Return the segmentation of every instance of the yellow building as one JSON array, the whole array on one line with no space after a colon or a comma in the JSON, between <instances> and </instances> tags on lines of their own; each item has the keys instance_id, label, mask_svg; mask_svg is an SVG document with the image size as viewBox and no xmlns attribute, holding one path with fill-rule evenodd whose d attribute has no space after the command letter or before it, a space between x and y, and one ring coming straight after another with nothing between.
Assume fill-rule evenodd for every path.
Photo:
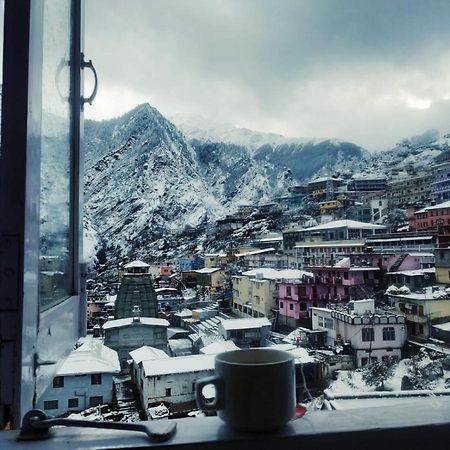
<instances>
[{"instance_id":1,"label":"yellow building","mask_svg":"<svg viewBox=\"0 0 450 450\"><path fill-rule=\"evenodd\" d=\"M287 270L278 270L270 268L260 268L244 272L240 275L232 277L233 295L232 309L238 316L245 317L262 317L273 318L276 307L277 292L276 289L276 282L282 280L290 280L301 279L303 271L286 269Z\"/></svg>"},{"instance_id":2,"label":"yellow building","mask_svg":"<svg viewBox=\"0 0 450 450\"><path fill-rule=\"evenodd\" d=\"M431 286L422 289L421 292L401 293L401 287L398 291L392 290L388 290L388 294L389 303L395 307L395 313L406 315L408 336L414 337L425 338L432 337L431 332L431 326L442 321L444 318L450 318L450 289L440 286Z\"/></svg>"},{"instance_id":3,"label":"yellow building","mask_svg":"<svg viewBox=\"0 0 450 450\"><path fill-rule=\"evenodd\" d=\"M217 268L206 268L200 269L195 271L198 277L198 283L202 286L209 286L211 291L211 292L215 292L223 290L225 281L225 273L223 269L215 267Z\"/></svg>"},{"instance_id":4,"label":"yellow building","mask_svg":"<svg viewBox=\"0 0 450 450\"><path fill-rule=\"evenodd\" d=\"M324 201L319 203L320 210L321 214L326 214L330 211L342 208L342 202L338 200L332 200L328 201Z\"/></svg>"},{"instance_id":5,"label":"yellow building","mask_svg":"<svg viewBox=\"0 0 450 450\"><path fill-rule=\"evenodd\" d=\"M215 253L205 254L204 256L204 260L205 268L212 268L223 267L228 263L227 254L222 252L220 253Z\"/></svg>"},{"instance_id":6,"label":"yellow building","mask_svg":"<svg viewBox=\"0 0 450 450\"><path fill-rule=\"evenodd\" d=\"M450 284L450 248L440 248L435 250L435 256L436 278L436 282L444 284Z\"/></svg>"}]
</instances>

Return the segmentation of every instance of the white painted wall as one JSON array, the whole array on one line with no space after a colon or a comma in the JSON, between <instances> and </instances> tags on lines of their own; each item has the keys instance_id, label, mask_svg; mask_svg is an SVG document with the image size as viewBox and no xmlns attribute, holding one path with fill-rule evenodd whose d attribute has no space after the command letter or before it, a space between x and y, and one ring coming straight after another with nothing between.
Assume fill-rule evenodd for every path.
<instances>
[{"instance_id":1,"label":"white painted wall","mask_svg":"<svg viewBox=\"0 0 450 450\"><path fill-rule=\"evenodd\" d=\"M50 385L42 396L37 400L36 408L41 409L53 416L58 416L63 414L68 411L80 411L89 408L89 398L96 396L103 396L103 403L111 403L113 396L113 382L111 373L102 373L102 383L97 385L91 385L91 374L64 376L64 387L60 388L53 388L53 384ZM44 401L58 400L58 409L44 409ZM78 408L68 408L68 400L73 398L79 398L79 404Z\"/></svg>"}]
</instances>

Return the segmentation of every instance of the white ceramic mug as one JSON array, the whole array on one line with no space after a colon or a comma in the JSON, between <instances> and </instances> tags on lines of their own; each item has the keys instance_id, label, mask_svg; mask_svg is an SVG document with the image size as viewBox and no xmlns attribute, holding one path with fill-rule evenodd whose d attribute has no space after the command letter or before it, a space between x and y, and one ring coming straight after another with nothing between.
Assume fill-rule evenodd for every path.
<instances>
[{"instance_id":1,"label":"white ceramic mug","mask_svg":"<svg viewBox=\"0 0 450 450\"><path fill-rule=\"evenodd\" d=\"M199 409L206 411L217 411L220 418L233 428L246 431L265 431L280 428L287 424L295 415L295 370L294 357L288 352L263 348L247 349L225 352L217 355L215 359L215 376L202 379L196 383L196 398ZM216 397L212 402L207 402L202 394L203 388L208 385L215 385Z\"/></svg>"}]
</instances>

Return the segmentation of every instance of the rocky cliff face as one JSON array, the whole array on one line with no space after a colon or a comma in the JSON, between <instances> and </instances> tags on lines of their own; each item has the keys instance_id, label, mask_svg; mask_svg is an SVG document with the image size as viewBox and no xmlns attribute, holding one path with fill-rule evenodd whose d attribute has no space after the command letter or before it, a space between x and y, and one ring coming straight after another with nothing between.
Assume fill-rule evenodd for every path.
<instances>
[{"instance_id":1,"label":"rocky cliff face","mask_svg":"<svg viewBox=\"0 0 450 450\"><path fill-rule=\"evenodd\" d=\"M99 122L85 121L85 187L86 247L90 257L100 248L115 258L143 257L147 259L174 255L179 251L185 228L212 223L219 218L236 211L239 205L268 201L277 196L286 194L289 186L325 173L327 164L333 172L349 177L354 173L385 173L393 167L415 166L419 169L430 165L434 158L450 148L448 137L440 138L432 133L404 141L388 152L371 154L354 144L332 140L313 140L289 139L279 135L226 128L201 130L197 125L194 133L185 123L183 132L148 104L142 104L119 118ZM201 245L201 238L195 242Z\"/></svg>"}]
</instances>

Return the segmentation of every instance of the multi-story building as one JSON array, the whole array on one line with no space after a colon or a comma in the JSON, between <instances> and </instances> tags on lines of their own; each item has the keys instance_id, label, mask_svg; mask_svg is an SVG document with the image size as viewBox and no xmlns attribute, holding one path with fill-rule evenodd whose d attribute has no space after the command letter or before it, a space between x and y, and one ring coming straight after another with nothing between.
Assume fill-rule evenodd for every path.
<instances>
[{"instance_id":1,"label":"multi-story building","mask_svg":"<svg viewBox=\"0 0 450 450\"><path fill-rule=\"evenodd\" d=\"M366 174L365 175L353 176L352 180L348 183L347 187L349 191L369 192L376 191L384 191L387 186L387 182L386 177Z\"/></svg>"},{"instance_id":2,"label":"multi-story building","mask_svg":"<svg viewBox=\"0 0 450 450\"><path fill-rule=\"evenodd\" d=\"M274 248L266 248L264 249L257 249L243 252L235 255L237 260L241 262L247 269L252 269L260 267L262 268L285 269L289 268L289 259L288 255L280 251L278 251Z\"/></svg>"},{"instance_id":3,"label":"multi-story building","mask_svg":"<svg viewBox=\"0 0 450 450\"><path fill-rule=\"evenodd\" d=\"M233 293L232 309L234 313L241 317L263 317L272 318L277 307L276 304L277 295L276 288L276 282L283 279L288 280L300 280L304 277L310 277L312 274L299 270L277 270L269 268L259 268L244 272L240 275L232 277Z\"/></svg>"},{"instance_id":4,"label":"multi-story building","mask_svg":"<svg viewBox=\"0 0 450 450\"><path fill-rule=\"evenodd\" d=\"M281 281L277 283L279 316L278 323L292 327L302 325L302 320L311 316L311 307L323 307L329 303L347 302L351 299L366 298L374 294L375 290L381 283L381 271L379 267L367 265L354 265L349 258L345 258L331 266L317 266L308 268L312 275L299 280Z\"/></svg>"},{"instance_id":5,"label":"multi-story building","mask_svg":"<svg viewBox=\"0 0 450 450\"><path fill-rule=\"evenodd\" d=\"M317 201L325 200L328 194L331 193L327 191L330 189L332 194L343 184L343 180L339 178L331 177L320 177L309 182L308 184L309 196Z\"/></svg>"},{"instance_id":6,"label":"multi-story building","mask_svg":"<svg viewBox=\"0 0 450 450\"><path fill-rule=\"evenodd\" d=\"M437 283L450 284L450 248L440 248L435 251L435 261L436 279Z\"/></svg>"},{"instance_id":7,"label":"multi-story building","mask_svg":"<svg viewBox=\"0 0 450 450\"><path fill-rule=\"evenodd\" d=\"M223 268L227 263L228 262L227 255L225 252L220 252L216 253L208 253L204 255L204 267L207 268L216 268L218 267Z\"/></svg>"},{"instance_id":8,"label":"multi-story building","mask_svg":"<svg viewBox=\"0 0 450 450\"><path fill-rule=\"evenodd\" d=\"M92 340L85 343L72 352L64 362L53 379L52 383L38 400L36 407L45 411L49 414L56 416L69 412L81 411L87 408L113 402L113 374L120 373L120 366L117 352L97 341Z\"/></svg>"},{"instance_id":9,"label":"multi-story building","mask_svg":"<svg viewBox=\"0 0 450 450\"><path fill-rule=\"evenodd\" d=\"M431 186L431 196L433 200L439 203L450 199L450 164L447 162L439 165L434 168L434 179Z\"/></svg>"},{"instance_id":10,"label":"multi-story building","mask_svg":"<svg viewBox=\"0 0 450 450\"><path fill-rule=\"evenodd\" d=\"M301 243L313 239L317 240L321 239L325 241L344 240L361 240L377 234L386 233L387 227L380 225L344 219L332 221L315 226L306 228L294 229L290 229L283 231L283 244L285 249L292 250L297 243Z\"/></svg>"},{"instance_id":11,"label":"multi-story building","mask_svg":"<svg viewBox=\"0 0 450 450\"><path fill-rule=\"evenodd\" d=\"M396 181L389 182L387 187L386 196L389 202L390 206L403 207L411 205L423 204L424 205L430 202L431 196L431 187L433 178L428 174L423 174L418 176L410 177Z\"/></svg>"},{"instance_id":12,"label":"multi-story building","mask_svg":"<svg viewBox=\"0 0 450 450\"><path fill-rule=\"evenodd\" d=\"M361 367L371 362L388 358L401 359L401 350L405 343L407 338L405 323L407 319L401 314L397 314L376 310L372 298L358 301L349 302L348 307L320 308L312 307L312 329L327 330L327 345L334 345L349 342L354 352L356 366Z\"/></svg>"},{"instance_id":13,"label":"multi-story building","mask_svg":"<svg viewBox=\"0 0 450 450\"><path fill-rule=\"evenodd\" d=\"M407 320L407 330L409 336L424 339L432 337L432 325L440 322L446 319L450 319L450 290L441 286L429 286L413 292L406 288L401 288L397 289L393 287L389 288L386 292L389 303L394 307L396 312L405 315Z\"/></svg>"},{"instance_id":14,"label":"multi-story building","mask_svg":"<svg viewBox=\"0 0 450 450\"><path fill-rule=\"evenodd\" d=\"M422 231L420 232L403 232L387 233L368 237L366 240L366 251L380 254L381 253L399 253L410 252L433 253L438 244L438 237L435 231Z\"/></svg>"},{"instance_id":15,"label":"multi-story building","mask_svg":"<svg viewBox=\"0 0 450 450\"><path fill-rule=\"evenodd\" d=\"M450 226L450 200L439 204L426 207L412 213L410 210L408 219L410 230L417 231L437 231L439 227Z\"/></svg>"},{"instance_id":16,"label":"multi-story building","mask_svg":"<svg viewBox=\"0 0 450 450\"><path fill-rule=\"evenodd\" d=\"M103 326L103 330L105 338L105 345L117 351L120 361L122 369L126 369L129 357L129 353L143 345L147 345L165 351L167 350L167 328L169 324L168 320L150 317L140 317L137 312L134 317L130 317L121 319L107 321Z\"/></svg>"},{"instance_id":17,"label":"multi-story building","mask_svg":"<svg viewBox=\"0 0 450 450\"><path fill-rule=\"evenodd\" d=\"M241 318L237 319L221 320L218 326L218 333L227 341L232 340L239 348L258 347L262 347L266 345L266 340L268 339L272 326L271 322L266 318Z\"/></svg>"}]
</instances>

